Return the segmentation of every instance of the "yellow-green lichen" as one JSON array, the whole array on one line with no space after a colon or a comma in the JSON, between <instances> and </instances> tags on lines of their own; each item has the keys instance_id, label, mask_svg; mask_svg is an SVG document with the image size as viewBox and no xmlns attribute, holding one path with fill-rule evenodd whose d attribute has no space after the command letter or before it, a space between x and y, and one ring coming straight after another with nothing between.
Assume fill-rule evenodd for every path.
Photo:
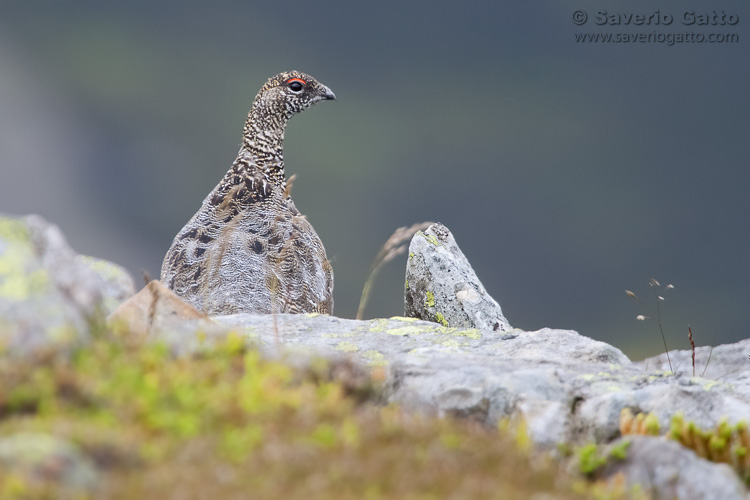
<instances>
[{"instance_id":1,"label":"yellow-green lichen","mask_svg":"<svg viewBox=\"0 0 750 500\"><path fill-rule=\"evenodd\" d=\"M459 336L467 337L472 339L477 340L481 339L481 334L479 329L462 329L455 327L443 327L434 331L437 335L454 336Z\"/></svg>"},{"instance_id":2,"label":"yellow-green lichen","mask_svg":"<svg viewBox=\"0 0 750 500\"><path fill-rule=\"evenodd\" d=\"M435 318L437 322L446 327L449 326L449 325L442 313L438 312L435 314Z\"/></svg>"},{"instance_id":3,"label":"yellow-green lichen","mask_svg":"<svg viewBox=\"0 0 750 500\"><path fill-rule=\"evenodd\" d=\"M694 377L690 379L691 382L702 386L704 390L709 391L713 389L713 388L725 386L722 382L715 380L706 379L698 377Z\"/></svg>"},{"instance_id":4,"label":"yellow-green lichen","mask_svg":"<svg viewBox=\"0 0 750 500\"><path fill-rule=\"evenodd\" d=\"M458 348L470 346L471 344L470 340L477 340L481 339L481 334L479 329L461 329L453 327L443 327L435 330L435 335L431 340L432 343L441 346L451 348Z\"/></svg>"},{"instance_id":5,"label":"yellow-green lichen","mask_svg":"<svg viewBox=\"0 0 750 500\"><path fill-rule=\"evenodd\" d=\"M388 361L381 352L374 350L369 350L360 354L366 360L368 365L373 367L378 366L386 366L390 363Z\"/></svg>"},{"instance_id":6,"label":"yellow-green lichen","mask_svg":"<svg viewBox=\"0 0 750 500\"><path fill-rule=\"evenodd\" d=\"M314 312L312 313L306 313L305 317L312 318L322 315L320 313Z\"/></svg>"},{"instance_id":7,"label":"yellow-green lichen","mask_svg":"<svg viewBox=\"0 0 750 500\"><path fill-rule=\"evenodd\" d=\"M474 340L481 340L481 334L479 329L463 329L451 334L459 336L464 336L470 338Z\"/></svg>"},{"instance_id":8,"label":"yellow-green lichen","mask_svg":"<svg viewBox=\"0 0 750 500\"><path fill-rule=\"evenodd\" d=\"M22 301L45 292L49 283L49 277L46 271L33 263L32 256L36 253L29 239L28 231L22 222L9 219L0 219L0 298L11 301Z\"/></svg>"},{"instance_id":9,"label":"yellow-green lichen","mask_svg":"<svg viewBox=\"0 0 750 500\"><path fill-rule=\"evenodd\" d=\"M385 333L398 336L413 335L425 334L434 331L434 327L429 325L413 325L407 324L403 326L392 327L392 323L386 319L379 319L372 322L370 327L366 330L373 333ZM403 323L412 323L419 320L413 318L394 318Z\"/></svg>"},{"instance_id":10,"label":"yellow-green lichen","mask_svg":"<svg viewBox=\"0 0 750 500\"><path fill-rule=\"evenodd\" d=\"M429 307L433 307L435 306L434 293L430 291L426 291L425 293L426 301L425 299L425 304L429 309Z\"/></svg>"},{"instance_id":11,"label":"yellow-green lichen","mask_svg":"<svg viewBox=\"0 0 750 500\"><path fill-rule=\"evenodd\" d=\"M436 338L438 339L433 339L433 343L440 346L453 349L459 349L468 345L468 342L460 342L456 339L452 338Z\"/></svg>"},{"instance_id":12,"label":"yellow-green lichen","mask_svg":"<svg viewBox=\"0 0 750 500\"><path fill-rule=\"evenodd\" d=\"M415 255L414 252L409 252L409 260L413 259Z\"/></svg>"},{"instance_id":13,"label":"yellow-green lichen","mask_svg":"<svg viewBox=\"0 0 750 500\"><path fill-rule=\"evenodd\" d=\"M436 246L440 246L441 245L439 241L437 240L435 236L426 234L421 231L419 231L415 234L421 236L430 243Z\"/></svg>"},{"instance_id":14,"label":"yellow-green lichen","mask_svg":"<svg viewBox=\"0 0 750 500\"><path fill-rule=\"evenodd\" d=\"M0 217L0 238L10 242L21 242L30 243L28 230L25 224L20 220Z\"/></svg>"},{"instance_id":15,"label":"yellow-green lichen","mask_svg":"<svg viewBox=\"0 0 750 500\"><path fill-rule=\"evenodd\" d=\"M353 332L344 332L342 333L330 333L322 334L321 337L326 338L350 338L355 337L356 334Z\"/></svg>"},{"instance_id":16,"label":"yellow-green lichen","mask_svg":"<svg viewBox=\"0 0 750 500\"><path fill-rule=\"evenodd\" d=\"M390 322L386 319L378 319L372 321L367 329L367 331L374 333L381 333L386 331Z\"/></svg>"},{"instance_id":17,"label":"yellow-green lichen","mask_svg":"<svg viewBox=\"0 0 750 500\"><path fill-rule=\"evenodd\" d=\"M402 327L386 329L385 332L390 335L401 336L413 335L417 335L427 333L431 331L431 327L419 326L404 326Z\"/></svg>"},{"instance_id":18,"label":"yellow-green lichen","mask_svg":"<svg viewBox=\"0 0 750 500\"><path fill-rule=\"evenodd\" d=\"M43 293L47 290L49 282L49 276L46 270L42 269L38 269L27 274L24 273L23 267L20 263L17 268L4 272L0 268L0 298L11 301L22 301L27 300L32 297ZM9 259L4 262L14 261ZM3 260L0 256L0 264Z\"/></svg>"},{"instance_id":19,"label":"yellow-green lichen","mask_svg":"<svg viewBox=\"0 0 750 500\"><path fill-rule=\"evenodd\" d=\"M406 278L405 281L405 289L408 290L409 290L410 287L409 286L408 278Z\"/></svg>"},{"instance_id":20,"label":"yellow-green lichen","mask_svg":"<svg viewBox=\"0 0 750 500\"><path fill-rule=\"evenodd\" d=\"M343 352L357 352L360 348L355 344L351 342L348 342L344 341L346 342L341 342L336 345L335 350Z\"/></svg>"},{"instance_id":21,"label":"yellow-green lichen","mask_svg":"<svg viewBox=\"0 0 750 500\"><path fill-rule=\"evenodd\" d=\"M395 321L410 322L410 323L419 321L419 319L418 318L399 316L394 316L390 318L388 318Z\"/></svg>"},{"instance_id":22,"label":"yellow-green lichen","mask_svg":"<svg viewBox=\"0 0 750 500\"><path fill-rule=\"evenodd\" d=\"M123 268L111 262L93 257L84 255L80 255L75 258L104 279L113 281L123 279L128 279L129 277Z\"/></svg>"}]
</instances>

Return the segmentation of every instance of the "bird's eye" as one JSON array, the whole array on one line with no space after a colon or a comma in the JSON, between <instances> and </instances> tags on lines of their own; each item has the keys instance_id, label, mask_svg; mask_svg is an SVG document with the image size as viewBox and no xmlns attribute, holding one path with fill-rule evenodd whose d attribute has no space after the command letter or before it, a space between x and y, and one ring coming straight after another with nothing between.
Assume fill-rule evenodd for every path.
<instances>
[{"instance_id":1,"label":"bird's eye","mask_svg":"<svg viewBox=\"0 0 750 500\"><path fill-rule=\"evenodd\" d=\"M290 89L291 90L296 93L300 92L303 88L305 83L304 80L302 80L297 78L293 78L287 81L287 82Z\"/></svg>"}]
</instances>

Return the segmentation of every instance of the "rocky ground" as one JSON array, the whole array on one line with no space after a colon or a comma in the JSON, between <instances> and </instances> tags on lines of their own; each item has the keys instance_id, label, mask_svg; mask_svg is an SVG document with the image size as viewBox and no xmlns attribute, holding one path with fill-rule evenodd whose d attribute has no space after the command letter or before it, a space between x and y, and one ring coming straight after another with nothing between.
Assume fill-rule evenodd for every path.
<instances>
[{"instance_id":1,"label":"rocky ground","mask_svg":"<svg viewBox=\"0 0 750 500\"><path fill-rule=\"evenodd\" d=\"M704 376L692 376L691 351L670 351L672 372L663 354L634 364L617 348L567 330L546 329L532 332L514 329L503 314L500 305L489 296L446 227L437 224L415 235L410 245L405 284L405 317L360 321L320 315L237 315L206 318L154 281L136 294L132 279L117 265L75 254L56 227L37 217L0 217L0 359L30 359L50 352L73 353L100 335L123 335L165 345L175 358L195 356L225 342L228 336L274 360L301 367L323 358L335 363L352 361L383 384L373 403L393 403L409 414L456 417L493 429L505 426L522 426L534 449L570 463L589 480L619 485L626 495L669 499L750 498L746 486L750 471L750 440L746 426L750 411L750 340L714 348ZM48 434L2 433L3 388L0 380L0 466L22 468L31 449L57 457L57 462L70 464L68 482L86 483L96 470L73 445ZM700 347L697 354L705 360L709 348Z\"/></svg>"}]
</instances>

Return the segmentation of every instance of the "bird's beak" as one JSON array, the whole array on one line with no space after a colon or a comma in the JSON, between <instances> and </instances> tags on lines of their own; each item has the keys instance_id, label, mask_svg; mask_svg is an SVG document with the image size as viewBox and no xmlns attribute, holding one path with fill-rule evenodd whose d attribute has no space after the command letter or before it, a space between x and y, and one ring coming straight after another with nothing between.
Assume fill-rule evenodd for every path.
<instances>
[{"instance_id":1,"label":"bird's beak","mask_svg":"<svg viewBox=\"0 0 750 500\"><path fill-rule=\"evenodd\" d=\"M335 94L327 87L323 86L324 91L323 98L323 99L328 100L335 100L336 98Z\"/></svg>"}]
</instances>

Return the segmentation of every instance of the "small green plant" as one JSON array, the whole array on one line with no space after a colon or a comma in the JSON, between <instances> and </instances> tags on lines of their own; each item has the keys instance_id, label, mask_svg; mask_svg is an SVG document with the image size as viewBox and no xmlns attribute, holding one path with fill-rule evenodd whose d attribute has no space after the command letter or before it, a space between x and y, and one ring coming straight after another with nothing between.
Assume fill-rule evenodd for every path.
<instances>
[{"instance_id":1,"label":"small green plant","mask_svg":"<svg viewBox=\"0 0 750 500\"><path fill-rule=\"evenodd\" d=\"M750 458L747 453L750 448L750 436L747 423L743 421L731 426L726 419L720 421L716 428L712 430L703 430L699 428L692 422L686 422L682 413L676 413L672 419L669 434L670 438L695 451L699 456L715 462L727 463L736 470L749 486L750 484Z\"/></svg>"},{"instance_id":2,"label":"small green plant","mask_svg":"<svg viewBox=\"0 0 750 500\"><path fill-rule=\"evenodd\" d=\"M640 412L635 416L630 408L623 408L620 415L620 431L621 435L626 435L630 434L659 436L660 432L660 428L658 418L652 413L645 414Z\"/></svg>"},{"instance_id":3,"label":"small green plant","mask_svg":"<svg viewBox=\"0 0 750 500\"><path fill-rule=\"evenodd\" d=\"M579 466L580 471L587 477L592 478L596 473L600 469L612 460L617 461L621 461L627 459L627 451L631 443L628 439L623 441L612 447L607 455L602 454L599 446L594 443L587 444L578 449L577 453Z\"/></svg>"},{"instance_id":4,"label":"small green plant","mask_svg":"<svg viewBox=\"0 0 750 500\"><path fill-rule=\"evenodd\" d=\"M580 471L585 475L591 478L597 470L605 465L607 461L605 457L601 456L598 446L594 443L586 444L578 450L578 459Z\"/></svg>"},{"instance_id":5,"label":"small green plant","mask_svg":"<svg viewBox=\"0 0 750 500\"><path fill-rule=\"evenodd\" d=\"M667 436L693 451L701 457L714 462L726 463L733 467L743 480L750 486L750 434L747 423L743 421L731 426L726 419L720 421L716 428L711 430L702 430L693 421L685 421L683 414L679 412L672 416ZM652 413L645 414L640 411L636 416L629 408L625 408L621 411L620 420L620 431L623 436L634 434L660 436L658 418Z\"/></svg>"}]
</instances>

